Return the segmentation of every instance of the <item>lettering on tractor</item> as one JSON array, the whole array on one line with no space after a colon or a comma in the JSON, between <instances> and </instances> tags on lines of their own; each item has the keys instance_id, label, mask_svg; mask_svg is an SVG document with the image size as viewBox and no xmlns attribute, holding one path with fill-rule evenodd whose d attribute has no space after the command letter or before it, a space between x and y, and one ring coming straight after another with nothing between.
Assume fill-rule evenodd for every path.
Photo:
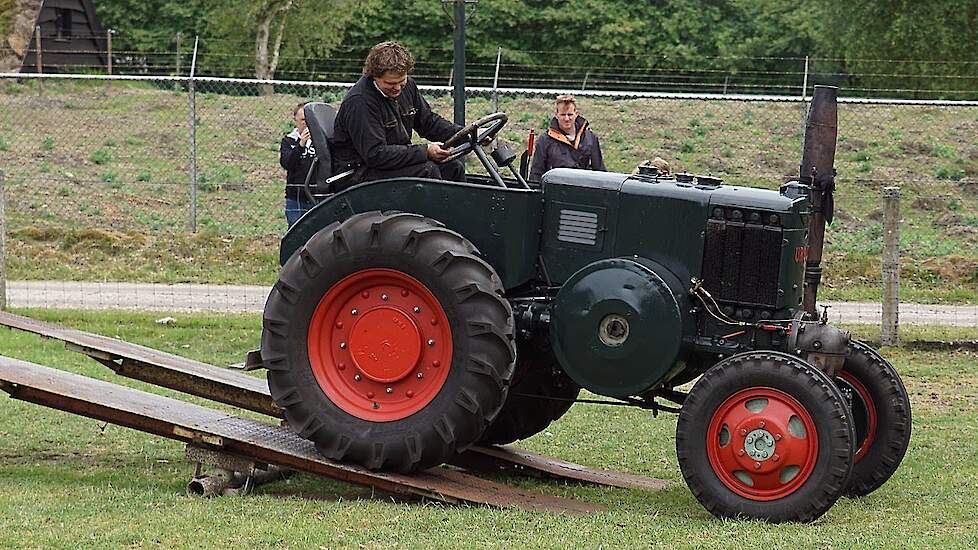
<instances>
[{"instance_id":1,"label":"lettering on tractor","mask_svg":"<svg viewBox=\"0 0 978 550\"><path fill-rule=\"evenodd\" d=\"M877 351L830 324L816 310L824 227L832 219L837 89L817 86L808 118L799 177L776 191L723 185L718 178L688 174L664 175L651 166L634 175L555 168L532 186L513 164L517 156L503 145L488 153L482 148L506 125L506 114L496 112L469 125L446 143L457 157L473 152L487 175L469 174L465 183L405 178L365 183L321 199L281 240L281 272L264 309L261 355L272 396L295 432L312 441L324 456L378 470L412 472L446 462L472 445L509 443L538 433L567 412L582 388L619 403L678 414L676 449L683 477L700 503L716 516L753 518L774 522L815 520L842 495L863 496L881 487L897 469L907 449L911 428L910 403L898 373ZM330 107L316 103L306 107L311 127Z\"/></svg>"}]
</instances>

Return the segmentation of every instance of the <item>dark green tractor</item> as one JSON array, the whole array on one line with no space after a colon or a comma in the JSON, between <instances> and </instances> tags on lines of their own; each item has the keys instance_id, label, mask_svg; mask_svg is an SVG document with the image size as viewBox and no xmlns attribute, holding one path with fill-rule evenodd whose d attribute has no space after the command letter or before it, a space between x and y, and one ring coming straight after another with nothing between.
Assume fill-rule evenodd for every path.
<instances>
[{"instance_id":1,"label":"dark green tractor","mask_svg":"<svg viewBox=\"0 0 978 550\"><path fill-rule=\"evenodd\" d=\"M895 369L872 348L827 323L814 307L825 218L831 218L835 121L835 90L819 88L811 112L800 179L773 191L723 185L716 178L646 172L632 175L555 168L531 186L513 166L514 155L500 147L489 158L481 148L506 122L501 113L471 124L453 140L457 154L476 153L489 175L469 175L466 183L416 179L395 179L362 184L329 196L303 217L282 240L280 276L265 305L261 354L274 400L285 409L289 425L330 458L405 473L438 465L474 444L506 444L538 433L567 411L582 389L633 406L679 413L676 442L681 471L695 497L714 515L778 521L812 521L843 495L868 495L895 472L907 449L912 419L907 393ZM697 379L689 391L676 389Z\"/></svg>"}]
</instances>

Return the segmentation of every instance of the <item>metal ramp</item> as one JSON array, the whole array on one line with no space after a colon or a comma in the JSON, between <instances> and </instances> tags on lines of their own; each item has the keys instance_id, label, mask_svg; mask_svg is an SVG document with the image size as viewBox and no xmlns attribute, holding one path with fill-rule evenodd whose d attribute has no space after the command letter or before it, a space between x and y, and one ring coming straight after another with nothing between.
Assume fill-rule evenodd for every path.
<instances>
[{"instance_id":1,"label":"metal ramp","mask_svg":"<svg viewBox=\"0 0 978 550\"><path fill-rule=\"evenodd\" d=\"M236 417L214 410L140 391L138 399L128 393L135 390L7 358L0 358L3 369L0 384L14 397L186 442L192 446L208 445L230 456L240 456L375 488L387 492L420 496L450 502L461 502L580 512L581 502L562 508L541 495L527 492L528 497L512 494L516 489L447 468L436 468L411 476L376 472L324 459L310 443L282 427ZM0 311L0 325L64 341L66 348L89 356L123 376L279 418L283 411L272 402L265 380L130 343ZM667 481L588 467L508 447L474 447L459 455L453 464L474 472L501 472L614 487L658 490L672 485ZM174 417L163 418L139 406L141 400L150 400ZM104 400L118 395L119 401Z\"/></svg>"}]
</instances>

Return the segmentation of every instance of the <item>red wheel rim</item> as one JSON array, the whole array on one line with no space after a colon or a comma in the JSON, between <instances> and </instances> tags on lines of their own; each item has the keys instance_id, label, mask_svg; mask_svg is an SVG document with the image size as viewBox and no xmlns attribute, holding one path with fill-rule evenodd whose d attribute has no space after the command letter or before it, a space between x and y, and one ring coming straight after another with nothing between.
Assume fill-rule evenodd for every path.
<instances>
[{"instance_id":1,"label":"red wheel rim","mask_svg":"<svg viewBox=\"0 0 978 550\"><path fill-rule=\"evenodd\" d=\"M846 371L840 371L837 376L843 380L855 390L865 405L866 411L866 432L864 437L857 450L854 454L854 463L858 463L868 452L874 442L877 425L877 414L875 404L867 388L857 379L850 373Z\"/></svg>"},{"instance_id":2,"label":"red wheel rim","mask_svg":"<svg viewBox=\"0 0 978 550\"><path fill-rule=\"evenodd\" d=\"M402 419L424 408L438 394L448 376L452 359L452 336L448 318L435 296L419 281L400 271L376 268L363 270L347 276L331 288L321 300L312 316L307 341L310 366L319 386L332 402L347 413L365 420L383 422Z\"/></svg>"},{"instance_id":3,"label":"red wheel rim","mask_svg":"<svg viewBox=\"0 0 978 550\"><path fill-rule=\"evenodd\" d=\"M719 480L736 494L755 501L769 501L784 498L799 489L812 474L818 455L818 439L814 423L808 411L795 399L782 391L765 387L756 387L743 390L726 399L714 413L708 428L706 444L710 463Z\"/></svg>"}]
</instances>

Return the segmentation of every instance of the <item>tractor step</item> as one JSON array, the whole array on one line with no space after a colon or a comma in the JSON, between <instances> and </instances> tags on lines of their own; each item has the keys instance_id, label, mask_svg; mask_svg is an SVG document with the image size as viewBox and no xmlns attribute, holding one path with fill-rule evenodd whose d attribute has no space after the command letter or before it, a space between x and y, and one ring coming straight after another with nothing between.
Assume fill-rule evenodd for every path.
<instances>
[{"instance_id":1,"label":"tractor step","mask_svg":"<svg viewBox=\"0 0 978 550\"><path fill-rule=\"evenodd\" d=\"M550 511L584 513L602 510L603 506L524 490L479 478L456 470L435 468L410 475L376 472L352 465L334 462L324 458L311 443L284 427L235 416L216 410L35 364L0 356L0 387L14 398L161 436L278 466L328 477L398 495L421 497L449 503L464 503L505 508L516 507L534 511Z\"/></svg>"},{"instance_id":2,"label":"tractor step","mask_svg":"<svg viewBox=\"0 0 978 550\"><path fill-rule=\"evenodd\" d=\"M177 391L283 419L283 410L273 403L265 380L237 371L231 371L162 351L5 312L0 311L0 326L5 326L65 342L66 349L84 354L107 366L120 375ZM499 472L613 487L657 490L670 486L671 482L627 473L596 469L513 448L475 446L460 454L452 463L471 471L489 473Z\"/></svg>"}]
</instances>

